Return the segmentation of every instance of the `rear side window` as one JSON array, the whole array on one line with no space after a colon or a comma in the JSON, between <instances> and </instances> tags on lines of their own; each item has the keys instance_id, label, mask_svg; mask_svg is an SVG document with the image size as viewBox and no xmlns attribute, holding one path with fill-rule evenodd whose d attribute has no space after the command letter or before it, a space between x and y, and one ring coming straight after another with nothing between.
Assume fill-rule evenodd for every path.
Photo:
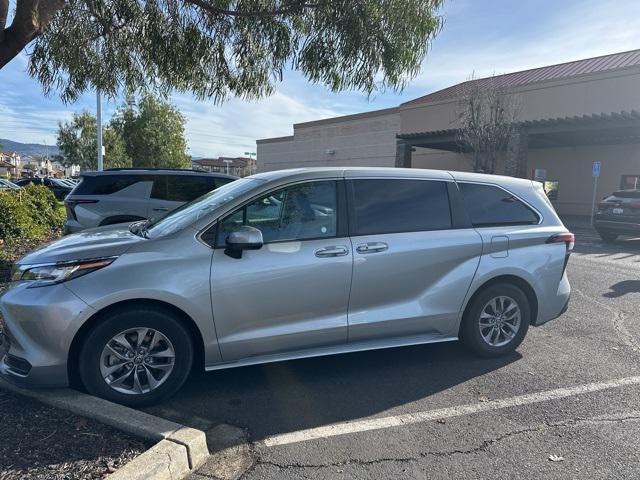
<instances>
[{"instance_id":1,"label":"rear side window","mask_svg":"<svg viewBox=\"0 0 640 480\"><path fill-rule=\"evenodd\" d=\"M139 182L152 181L152 177L144 175L99 175L97 176L90 176L82 177L81 182L74 188L73 195L108 195L118 192Z\"/></svg>"},{"instance_id":2,"label":"rear side window","mask_svg":"<svg viewBox=\"0 0 640 480\"><path fill-rule=\"evenodd\" d=\"M190 175L167 175L156 177L150 198L180 202L189 202L213 190L222 185L222 183L218 184L215 177Z\"/></svg>"},{"instance_id":3,"label":"rear side window","mask_svg":"<svg viewBox=\"0 0 640 480\"><path fill-rule=\"evenodd\" d=\"M450 229L452 224L446 183L441 181L420 180L374 179L351 180L353 214L351 224L352 235L365 235Z\"/></svg>"},{"instance_id":4,"label":"rear side window","mask_svg":"<svg viewBox=\"0 0 640 480\"><path fill-rule=\"evenodd\" d=\"M615 192L605 199L605 201L612 201L618 199L640 199L640 190L627 190L625 191L617 191Z\"/></svg>"},{"instance_id":5,"label":"rear side window","mask_svg":"<svg viewBox=\"0 0 640 480\"><path fill-rule=\"evenodd\" d=\"M536 224L540 221L538 215L530 208L510 193L496 186L461 182L459 187L472 223L474 227L509 225L521 225Z\"/></svg>"}]
</instances>

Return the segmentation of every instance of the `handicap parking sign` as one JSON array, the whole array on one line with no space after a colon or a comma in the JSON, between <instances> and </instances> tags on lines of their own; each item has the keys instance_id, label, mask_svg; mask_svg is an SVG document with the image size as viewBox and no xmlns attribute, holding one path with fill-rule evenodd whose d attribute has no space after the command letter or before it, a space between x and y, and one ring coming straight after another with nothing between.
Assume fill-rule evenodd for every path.
<instances>
[{"instance_id":1,"label":"handicap parking sign","mask_svg":"<svg viewBox=\"0 0 640 480\"><path fill-rule=\"evenodd\" d=\"M592 167L592 176L594 177L598 177L600 176L601 166L601 162L599 161L594 161Z\"/></svg>"}]
</instances>

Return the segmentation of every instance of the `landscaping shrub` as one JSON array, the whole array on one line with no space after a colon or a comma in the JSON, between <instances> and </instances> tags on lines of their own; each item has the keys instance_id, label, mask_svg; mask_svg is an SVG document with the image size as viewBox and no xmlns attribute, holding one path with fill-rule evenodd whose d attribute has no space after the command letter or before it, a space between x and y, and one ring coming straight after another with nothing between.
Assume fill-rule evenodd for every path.
<instances>
[{"instance_id":1,"label":"landscaping shrub","mask_svg":"<svg viewBox=\"0 0 640 480\"><path fill-rule=\"evenodd\" d=\"M51 191L43 186L29 185L18 191L0 191L0 262L11 262L39 243L49 239L59 233L64 223L65 213Z\"/></svg>"}]
</instances>

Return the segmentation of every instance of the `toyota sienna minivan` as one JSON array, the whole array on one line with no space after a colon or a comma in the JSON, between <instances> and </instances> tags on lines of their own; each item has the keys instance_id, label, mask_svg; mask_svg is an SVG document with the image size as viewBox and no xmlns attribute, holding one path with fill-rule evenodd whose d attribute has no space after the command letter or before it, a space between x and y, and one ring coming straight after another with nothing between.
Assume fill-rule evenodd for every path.
<instances>
[{"instance_id":1,"label":"toyota sienna minivan","mask_svg":"<svg viewBox=\"0 0 640 480\"><path fill-rule=\"evenodd\" d=\"M4 376L24 384L47 386L81 385L92 394L132 406L153 403L179 390L193 366L211 370L338 353L458 340L481 356L500 356L512 351L522 342L530 325L538 326L564 313L571 293L565 268L575 240L559 219L538 182L499 176L417 169L319 168L263 173L229 183L177 209L160 220L96 228L58 239L16 262L10 287L0 299L0 308L7 328L2 340L0 370Z\"/></svg>"}]
</instances>

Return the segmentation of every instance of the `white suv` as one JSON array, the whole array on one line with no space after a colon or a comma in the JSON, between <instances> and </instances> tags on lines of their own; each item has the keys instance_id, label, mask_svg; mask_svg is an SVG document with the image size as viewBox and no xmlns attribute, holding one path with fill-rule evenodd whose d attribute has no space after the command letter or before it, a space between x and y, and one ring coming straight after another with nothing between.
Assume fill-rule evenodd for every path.
<instances>
[{"instance_id":1,"label":"white suv","mask_svg":"<svg viewBox=\"0 0 640 480\"><path fill-rule=\"evenodd\" d=\"M65 225L65 233L71 233L94 227L144 220L152 218L160 218L176 208L236 179L236 177L219 173L204 173L190 170L122 169L111 169L100 172L86 172L82 174L80 182L65 199L67 218Z\"/></svg>"}]
</instances>

